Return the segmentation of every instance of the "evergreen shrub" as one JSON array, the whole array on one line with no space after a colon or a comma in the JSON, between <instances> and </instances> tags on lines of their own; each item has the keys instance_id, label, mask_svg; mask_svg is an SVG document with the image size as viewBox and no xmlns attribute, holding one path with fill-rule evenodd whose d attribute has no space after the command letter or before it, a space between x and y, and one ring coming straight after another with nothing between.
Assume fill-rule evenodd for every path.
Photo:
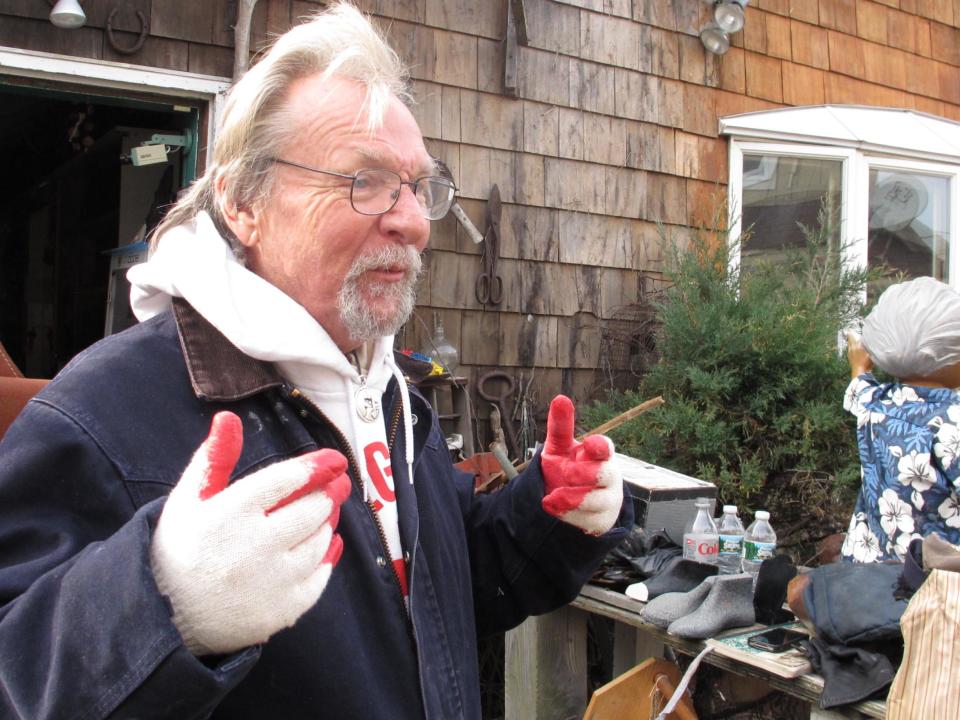
<instances>
[{"instance_id":1,"label":"evergreen shrub","mask_svg":"<svg viewBox=\"0 0 960 720\"><path fill-rule=\"evenodd\" d=\"M666 403L609 433L619 451L717 484L721 502L736 504L746 525L755 509L768 509L784 545L804 545L846 527L860 478L854 418L842 409L842 397L850 375L845 355L838 352L838 332L861 313L867 271L845 269L826 209L815 232L804 228L805 249L778 253L776 260L754 260L743 273L730 267L732 249L725 236L698 232L682 247L664 242L666 289L654 302L659 324L656 341L660 359L631 391L611 391L606 399L583 408L581 425L592 428L651 397L662 395Z\"/></svg>"}]
</instances>

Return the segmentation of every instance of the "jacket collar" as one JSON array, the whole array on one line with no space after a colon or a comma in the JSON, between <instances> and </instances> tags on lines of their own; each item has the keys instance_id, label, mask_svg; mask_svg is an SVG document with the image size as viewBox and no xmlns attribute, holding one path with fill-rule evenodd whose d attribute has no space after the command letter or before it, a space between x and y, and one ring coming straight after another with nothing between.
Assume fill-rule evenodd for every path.
<instances>
[{"instance_id":1,"label":"jacket collar","mask_svg":"<svg viewBox=\"0 0 960 720\"><path fill-rule=\"evenodd\" d=\"M235 346L184 299L175 297L172 301L173 312L181 345L192 386L197 397L213 401L235 401L284 384L283 379L272 364L252 358L241 351ZM394 353L399 368L411 383L417 384L430 373L431 364L416 360L400 353Z\"/></svg>"}]
</instances>

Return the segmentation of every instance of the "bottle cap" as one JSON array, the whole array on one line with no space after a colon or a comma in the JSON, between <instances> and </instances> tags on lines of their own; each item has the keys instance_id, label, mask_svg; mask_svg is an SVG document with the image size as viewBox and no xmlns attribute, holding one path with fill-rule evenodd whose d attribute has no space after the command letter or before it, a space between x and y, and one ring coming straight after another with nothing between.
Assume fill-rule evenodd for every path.
<instances>
[{"instance_id":1,"label":"bottle cap","mask_svg":"<svg viewBox=\"0 0 960 720\"><path fill-rule=\"evenodd\" d=\"M736 513L737 511L737 506L735 505L724 505L723 508L723 512L726 513Z\"/></svg>"},{"instance_id":2,"label":"bottle cap","mask_svg":"<svg viewBox=\"0 0 960 720\"><path fill-rule=\"evenodd\" d=\"M769 511L759 510L755 514L755 518L759 520L769 520L770 516Z\"/></svg>"}]
</instances>

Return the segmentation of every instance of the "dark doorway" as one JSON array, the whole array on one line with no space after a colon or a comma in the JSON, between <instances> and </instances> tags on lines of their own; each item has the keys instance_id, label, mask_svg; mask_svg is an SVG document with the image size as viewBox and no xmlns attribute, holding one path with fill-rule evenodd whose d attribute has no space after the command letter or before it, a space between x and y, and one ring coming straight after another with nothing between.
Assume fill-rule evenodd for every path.
<instances>
[{"instance_id":1,"label":"dark doorway","mask_svg":"<svg viewBox=\"0 0 960 720\"><path fill-rule=\"evenodd\" d=\"M130 159L132 147L150 143L154 135L195 138L197 108L0 84L0 154L6 166L0 176L0 341L27 377L51 377L77 353L110 332L132 323L124 288L115 288L113 300L119 305L107 314L111 278L123 284L123 274L110 271L119 247L125 251L137 246L160 220L181 186L192 179L194 157L189 146L164 146L167 158L134 167Z\"/></svg>"}]
</instances>

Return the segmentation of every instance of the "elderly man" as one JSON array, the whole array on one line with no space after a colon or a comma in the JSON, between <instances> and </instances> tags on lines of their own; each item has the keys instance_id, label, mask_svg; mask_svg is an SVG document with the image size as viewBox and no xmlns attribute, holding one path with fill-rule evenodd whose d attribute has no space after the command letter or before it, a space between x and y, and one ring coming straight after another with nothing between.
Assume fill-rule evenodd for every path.
<instances>
[{"instance_id":1,"label":"elderly man","mask_svg":"<svg viewBox=\"0 0 960 720\"><path fill-rule=\"evenodd\" d=\"M363 16L350 6L338 5L286 34L232 90L209 168L161 226L151 261L131 272L132 302L141 324L82 353L27 407L0 447L0 716L23 718L479 718L476 639L571 600L605 552L621 540L632 517L605 437L573 441L573 405L560 396L551 404L545 448L528 469L497 494L475 497L471 478L454 472L432 408L407 383L392 349L393 335L409 315L430 221L446 215L455 188L437 172L410 113L399 60Z\"/></svg>"}]
</instances>

